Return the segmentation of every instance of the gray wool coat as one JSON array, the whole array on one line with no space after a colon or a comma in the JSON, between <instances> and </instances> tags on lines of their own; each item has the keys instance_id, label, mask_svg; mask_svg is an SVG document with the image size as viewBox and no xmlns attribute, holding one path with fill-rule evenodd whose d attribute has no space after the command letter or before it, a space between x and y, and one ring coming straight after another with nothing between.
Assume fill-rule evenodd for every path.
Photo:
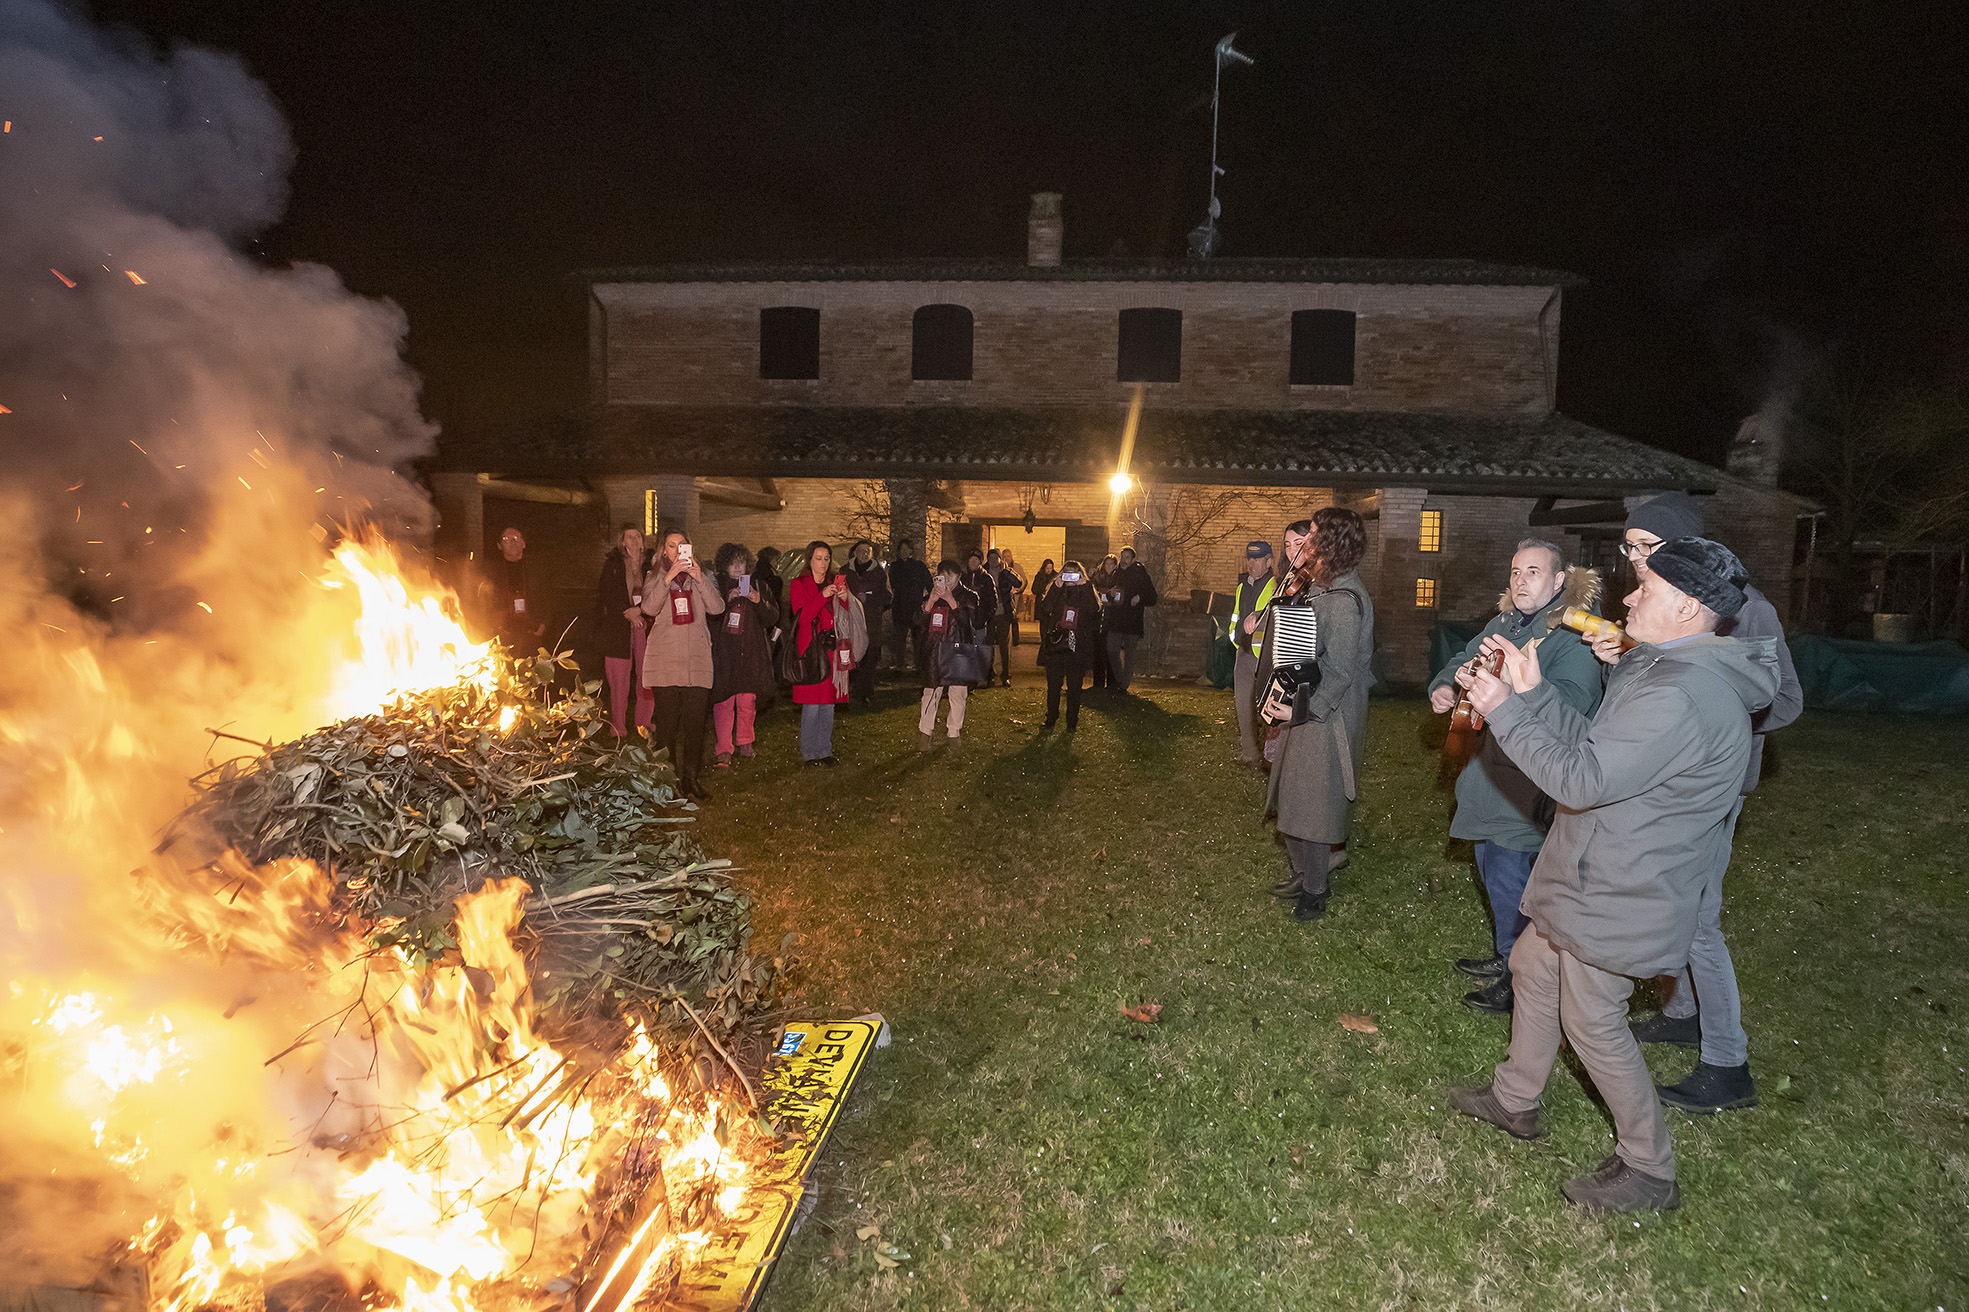
<instances>
[{"instance_id":1,"label":"gray wool coat","mask_svg":"<svg viewBox=\"0 0 1969 1312\"><path fill-rule=\"evenodd\" d=\"M1283 728L1267 794L1266 812L1276 812L1278 832L1304 840L1332 844L1346 841L1364 755L1368 695L1375 681L1371 668L1374 623L1372 603L1358 574L1351 571L1324 588L1316 588L1307 603L1318 615L1318 658L1322 679L1310 702L1311 718L1299 726ZM1271 672L1270 617L1254 688L1260 696ZM1274 602L1266 614L1271 617L1290 603Z\"/></svg>"},{"instance_id":2,"label":"gray wool coat","mask_svg":"<svg viewBox=\"0 0 1969 1312\"><path fill-rule=\"evenodd\" d=\"M1612 672L1601 707L1589 722L1547 683L1506 699L1488 719L1502 750L1558 804L1557 816L1534 868L1520 907L1547 938L1573 956L1609 972L1642 978L1678 968L1687 963L1702 888L1721 861L1752 749L1751 715L1770 703L1780 684L1773 638L1729 639L1711 633L1663 647L1643 644L1626 653Z\"/></svg>"}]
</instances>

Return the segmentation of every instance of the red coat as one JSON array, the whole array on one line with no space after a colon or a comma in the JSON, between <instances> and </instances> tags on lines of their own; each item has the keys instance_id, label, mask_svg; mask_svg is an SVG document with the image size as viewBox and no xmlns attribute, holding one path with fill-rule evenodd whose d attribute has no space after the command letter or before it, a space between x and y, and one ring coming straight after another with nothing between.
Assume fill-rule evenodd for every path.
<instances>
[{"instance_id":1,"label":"red coat","mask_svg":"<svg viewBox=\"0 0 1969 1312\"><path fill-rule=\"evenodd\" d=\"M815 582L810 572L804 572L792 581L789 592L789 607L792 613L792 639L797 645L796 650L804 655L818 631L831 631L834 627L834 601L821 595L821 586ZM794 685L792 697L795 704L804 705L840 704L848 701L846 692L837 693L831 670L828 677L815 684Z\"/></svg>"}]
</instances>

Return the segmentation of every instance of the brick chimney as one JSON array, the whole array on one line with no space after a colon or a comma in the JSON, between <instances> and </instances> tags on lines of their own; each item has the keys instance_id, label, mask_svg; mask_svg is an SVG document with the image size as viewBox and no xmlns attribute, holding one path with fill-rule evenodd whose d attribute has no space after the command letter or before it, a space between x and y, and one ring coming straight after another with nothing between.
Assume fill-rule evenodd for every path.
<instances>
[{"instance_id":1,"label":"brick chimney","mask_svg":"<svg viewBox=\"0 0 1969 1312\"><path fill-rule=\"evenodd\" d=\"M1062 260L1063 226L1060 193L1036 193L1031 196L1031 207L1028 223L1028 266L1058 268Z\"/></svg>"}]
</instances>

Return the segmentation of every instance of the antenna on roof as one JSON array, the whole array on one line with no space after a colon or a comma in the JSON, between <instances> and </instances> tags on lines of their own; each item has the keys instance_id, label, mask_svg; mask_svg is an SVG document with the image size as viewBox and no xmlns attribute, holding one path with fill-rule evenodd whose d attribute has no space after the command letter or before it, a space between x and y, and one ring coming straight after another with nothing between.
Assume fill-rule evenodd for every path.
<instances>
[{"instance_id":1,"label":"antenna on roof","mask_svg":"<svg viewBox=\"0 0 1969 1312\"><path fill-rule=\"evenodd\" d=\"M1217 164L1218 148L1218 133L1222 71L1228 63L1254 64L1253 59L1234 48L1235 32L1221 39L1215 46L1215 75L1212 100L1212 148L1208 206L1205 220L1188 234L1189 256L1193 259L1208 259L1214 255L1222 241L1216 222L1222 212L1216 193L1216 184L1223 171Z\"/></svg>"}]
</instances>

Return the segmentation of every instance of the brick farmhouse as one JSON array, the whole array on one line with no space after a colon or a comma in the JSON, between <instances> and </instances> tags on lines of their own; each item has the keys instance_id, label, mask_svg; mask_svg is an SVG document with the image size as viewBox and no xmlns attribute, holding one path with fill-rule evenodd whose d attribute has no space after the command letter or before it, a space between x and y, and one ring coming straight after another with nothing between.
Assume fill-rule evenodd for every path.
<instances>
[{"instance_id":1,"label":"brick farmhouse","mask_svg":"<svg viewBox=\"0 0 1969 1312\"><path fill-rule=\"evenodd\" d=\"M1230 586L1249 538L1278 540L1282 526L1330 503L1354 507L1370 521L1365 577L1375 596L1382 677L1399 686L1423 680L1432 625L1481 616L1493 607L1514 543L1531 534L1558 539L1574 558L1612 572L1620 523L1632 501L1675 488L1708 498L1711 532L1734 548L1781 611L1786 611L1799 500L1774 489L1771 463L1749 450L1736 472L1715 469L1572 420L1554 408L1565 273L1452 260L1238 259L1060 259L1058 197L1036 196L1027 259L693 265L598 271L588 275L590 409L583 423L448 445L433 482L444 523L439 547L458 556L484 551L523 507L577 506L575 541L555 543L572 608L617 523L684 525L707 556L722 540L797 549L811 539L912 539L929 558L992 542L1014 546L1028 574L1044 555L1087 562L1133 542L1163 588L1154 652L1168 673L1199 671L1208 627L1201 594ZM1140 399L1124 493L1111 491L1135 399Z\"/></svg>"}]
</instances>

